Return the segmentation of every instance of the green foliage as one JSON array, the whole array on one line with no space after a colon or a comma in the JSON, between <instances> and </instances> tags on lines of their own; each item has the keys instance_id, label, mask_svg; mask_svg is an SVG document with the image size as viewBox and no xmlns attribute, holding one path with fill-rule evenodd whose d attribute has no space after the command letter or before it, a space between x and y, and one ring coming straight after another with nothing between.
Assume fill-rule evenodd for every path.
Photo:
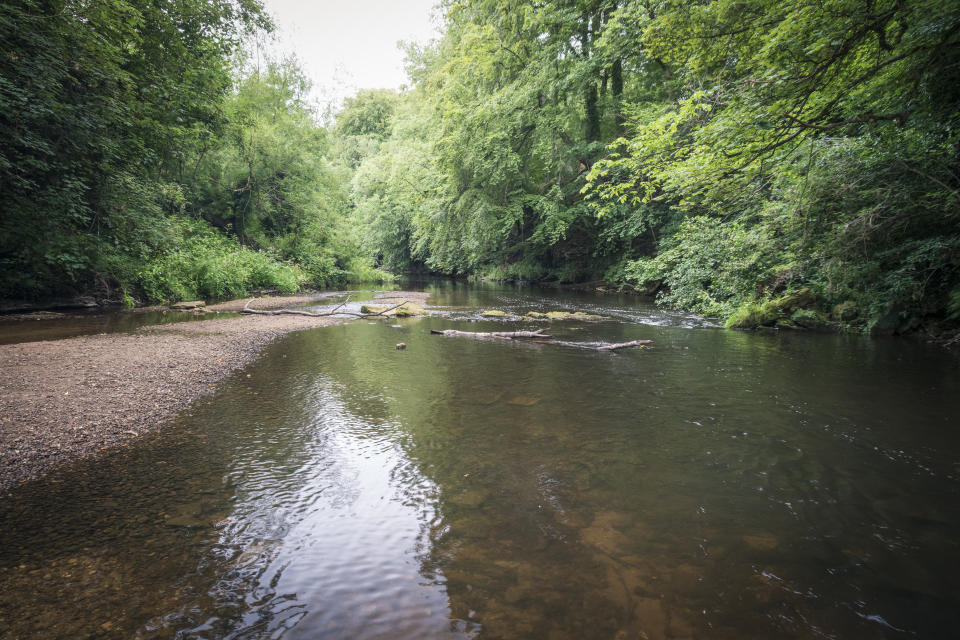
<instances>
[{"instance_id":1,"label":"green foliage","mask_svg":"<svg viewBox=\"0 0 960 640\"><path fill-rule=\"evenodd\" d=\"M738 222L724 223L717 219L700 216L683 221L677 232L666 239L660 252L654 258L642 258L627 264L625 271L627 280L639 288L647 288L652 282L664 288L658 299L665 304L707 315L726 316L743 301L753 299L758 283L772 280L777 270L777 261L783 257L760 229Z\"/></svg>"},{"instance_id":2,"label":"green foliage","mask_svg":"<svg viewBox=\"0 0 960 640\"><path fill-rule=\"evenodd\" d=\"M132 0L74 5L19 0L0 7L0 175L5 197L0 203L0 297L33 297L85 291L129 301L135 294L151 300L181 297L237 295L254 286L291 290L306 284L320 286L380 275L372 271L373 256L351 214L349 195L350 168L331 160L329 136L305 98L310 85L294 60L269 61L261 68L250 68L239 53L243 38L270 27L258 0L187 0L171 4Z\"/></svg>"},{"instance_id":3,"label":"green foliage","mask_svg":"<svg viewBox=\"0 0 960 640\"><path fill-rule=\"evenodd\" d=\"M257 0L184 0L173 4L137 0L79 3L17 0L0 5L0 180L5 193L0 203L0 296L33 296L75 292L95 286L106 296L162 243L168 187L184 169L184 158L222 125L220 102L229 88L230 58L244 33L270 26Z\"/></svg>"},{"instance_id":4,"label":"green foliage","mask_svg":"<svg viewBox=\"0 0 960 640\"><path fill-rule=\"evenodd\" d=\"M960 205L957 160L958 14L945 2L816 3L806 0L783 2L715 0L704 4L665 3L641 25L641 43L686 90L667 110L637 102L633 129L591 168L585 194L600 216L623 222L623 209L659 212L647 219L661 228L655 256L628 262L620 274L635 285L654 282L662 287L661 302L690 310L727 316L734 325L770 323L762 311L768 297L791 287L808 286L816 292L821 310L848 300L860 309L863 325L907 330L925 319L935 323L947 317L950 294L959 282Z\"/></svg>"},{"instance_id":5,"label":"green foliage","mask_svg":"<svg viewBox=\"0 0 960 640\"><path fill-rule=\"evenodd\" d=\"M196 162L195 177L188 186L192 202L188 208L228 234L235 235L243 244L268 251L280 259L299 263L313 286L330 286L378 275L372 272L372 255L365 245L359 226L353 222L349 201L350 169L335 160L336 150L328 132L317 124L316 112L304 99L310 85L294 60L286 60L240 70L234 93L224 106L229 120L224 137Z\"/></svg>"},{"instance_id":6,"label":"green foliage","mask_svg":"<svg viewBox=\"0 0 960 640\"><path fill-rule=\"evenodd\" d=\"M181 235L172 250L151 260L136 274L136 285L149 302L238 297L253 289L275 289L285 292L296 292L307 280L306 274L296 265L280 262L263 253L246 248L216 232L207 225L195 221L179 220L176 224Z\"/></svg>"},{"instance_id":7,"label":"green foliage","mask_svg":"<svg viewBox=\"0 0 960 640\"><path fill-rule=\"evenodd\" d=\"M359 91L356 96L346 99L343 109L336 116L335 132L343 136L370 136L379 140L386 138L391 128L391 122L398 99L397 95L393 90L379 89L367 89Z\"/></svg>"},{"instance_id":8,"label":"green foliage","mask_svg":"<svg viewBox=\"0 0 960 640\"><path fill-rule=\"evenodd\" d=\"M342 133L376 133L384 142L359 161L352 197L370 226L384 264L397 268L425 268L445 273L497 273L498 277L579 279L600 275L617 257L599 237L600 227L579 194L585 171L624 124L615 111L628 91L652 96L651 83L624 85L624 56L638 53L623 42L600 45L617 4L611 1L597 0L582 3L458 2L448 5L446 33L438 44L424 49L410 48L409 68L417 88L400 98L393 111L387 137L378 128L353 124L378 119L366 117L373 95L350 103L336 121Z\"/></svg>"},{"instance_id":9,"label":"green foliage","mask_svg":"<svg viewBox=\"0 0 960 640\"><path fill-rule=\"evenodd\" d=\"M956 320L955 292L960 286L960 213L957 120L960 17L947 0L848 2L710 0L702 3L602 1L537 3L515 0L463 0L447 3L445 32L436 46L408 49L413 90L399 97L386 118L386 96L363 95L339 117L355 171L351 197L382 263L396 269L424 267L435 271L507 279L587 280L599 276L657 294L660 303L747 324L818 325L829 308L849 300L864 328L893 321L902 330L923 321ZM808 307L778 310L776 300L806 287L815 296Z\"/></svg>"}]
</instances>

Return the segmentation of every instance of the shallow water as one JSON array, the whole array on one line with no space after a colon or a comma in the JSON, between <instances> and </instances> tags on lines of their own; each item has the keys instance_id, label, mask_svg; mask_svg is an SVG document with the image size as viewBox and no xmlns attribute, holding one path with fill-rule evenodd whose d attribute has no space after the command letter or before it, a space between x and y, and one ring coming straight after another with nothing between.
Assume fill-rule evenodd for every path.
<instances>
[{"instance_id":1,"label":"shallow water","mask_svg":"<svg viewBox=\"0 0 960 640\"><path fill-rule=\"evenodd\" d=\"M434 289L440 317L355 323L292 334L170 428L93 463L87 461L8 495L0 504L0 637L9 638L852 638L955 638L960 620L960 481L960 369L956 358L928 345L833 335L727 332L699 319L657 310L630 298L450 284ZM655 339L655 348L608 353L546 345L431 337L430 328L493 330L547 325L551 334L570 341ZM612 317L599 323L541 323L479 320L482 307L511 311L579 309Z\"/></svg>"},{"instance_id":2,"label":"shallow water","mask_svg":"<svg viewBox=\"0 0 960 640\"><path fill-rule=\"evenodd\" d=\"M190 312L160 310L154 311L126 311L114 310L108 311L97 310L93 311L73 311L61 313L47 313L34 317L12 316L0 316L0 345L26 342L56 340L86 335L133 331L142 326L194 321L225 317L234 317L240 315L235 313L216 313L198 314Z\"/></svg>"},{"instance_id":3,"label":"shallow water","mask_svg":"<svg viewBox=\"0 0 960 640\"><path fill-rule=\"evenodd\" d=\"M209 311L205 313L167 309L146 310L142 309L127 310L95 308L60 312L41 312L37 314L20 314L0 315L0 345L27 342L57 340L87 335L106 333L131 332L148 325L157 325L225 318L239 317L239 312ZM343 300L343 292L316 293L318 303L326 305L330 301ZM373 295L365 292L351 292L355 300Z\"/></svg>"}]
</instances>

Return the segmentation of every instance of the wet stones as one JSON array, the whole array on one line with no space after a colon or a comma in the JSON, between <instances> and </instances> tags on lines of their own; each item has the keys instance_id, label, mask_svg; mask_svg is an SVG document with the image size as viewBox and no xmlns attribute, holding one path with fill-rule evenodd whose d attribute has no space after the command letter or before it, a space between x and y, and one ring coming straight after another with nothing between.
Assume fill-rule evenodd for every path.
<instances>
[{"instance_id":1,"label":"wet stones","mask_svg":"<svg viewBox=\"0 0 960 640\"><path fill-rule=\"evenodd\" d=\"M606 320L607 318L603 316L581 312L552 311L545 314L547 319L552 320L558 320L565 321L569 320L574 321L597 321Z\"/></svg>"},{"instance_id":2,"label":"wet stones","mask_svg":"<svg viewBox=\"0 0 960 640\"><path fill-rule=\"evenodd\" d=\"M484 503L489 497L489 492L481 490L469 490L461 494L450 497L450 502L459 506L474 508L478 507Z\"/></svg>"},{"instance_id":3,"label":"wet stones","mask_svg":"<svg viewBox=\"0 0 960 640\"><path fill-rule=\"evenodd\" d=\"M195 301L183 301L172 304L169 308L176 310L196 310L205 307L206 305L205 301L201 300Z\"/></svg>"},{"instance_id":4,"label":"wet stones","mask_svg":"<svg viewBox=\"0 0 960 640\"><path fill-rule=\"evenodd\" d=\"M386 317L416 317L429 315L425 309L419 305L411 302L407 302L394 309L390 309L392 305L362 305L360 311L362 314L381 314Z\"/></svg>"}]
</instances>

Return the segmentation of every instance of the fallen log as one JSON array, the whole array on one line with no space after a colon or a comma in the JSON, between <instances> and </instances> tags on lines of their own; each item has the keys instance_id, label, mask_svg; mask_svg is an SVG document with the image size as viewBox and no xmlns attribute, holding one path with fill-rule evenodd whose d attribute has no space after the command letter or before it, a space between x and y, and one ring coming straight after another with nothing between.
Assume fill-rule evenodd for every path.
<instances>
[{"instance_id":1,"label":"fallen log","mask_svg":"<svg viewBox=\"0 0 960 640\"><path fill-rule=\"evenodd\" d=\"M544 329L540 329L535 331L486 332L467 332L455 330L431 330L431 334L455 337L467 337L481 339L493 339L536 338L551 337L543 333Z\"/></svg>"},{"instance_id":2,"label":"fallen log","mask_svg":"<svg viewBox=\"0 0 960 640\"><path fill-rule=\"evenodd\" d=\"M554 340L546 341L534 341L539 343L590 349L601 351L614 351L620 349L634 347L638 347L653 343L653 340L637 340L628 342L620 343L592 342L574 342Z\"/></svg>"},{"instance_id":3,"label":"fallen log","mask_svg":"<svg viewBox=\"0 0 960 640\"><path fill-rule=\"evenodd\" d=\"M431 330L431 334L453 337L464 337L480 339L503 339L528 338L530 342L541 344L564 346L591 349L601 351L615 351L621 349L633 347L640 347L653 343L653 340L637 340L621 343L593 342L575 342L556 340L543 340L537 338L550 338L548 334L543 334L544 328L534 331L488 332L467 332L456 330Z\"/></svg>"},{"instance_id":4,"label":"fallen log","mask_svg":"<svg viewBox=\"0 0 960 640\"><path fill-rule=\"evenodd\" d=\"M358 313L338 310L348 302L346 300L329 312L320 313L298 310L287 309L267 310L260 310L250 309L249 306L255 298L250 299L241 311L242 314L255 315L297 315L311 317L328 317L336 315L347 315L361 318L365 318L383 316L407 303L406 300L397 305L382 310L376 313Z\"/></svg>"}]
</instances>

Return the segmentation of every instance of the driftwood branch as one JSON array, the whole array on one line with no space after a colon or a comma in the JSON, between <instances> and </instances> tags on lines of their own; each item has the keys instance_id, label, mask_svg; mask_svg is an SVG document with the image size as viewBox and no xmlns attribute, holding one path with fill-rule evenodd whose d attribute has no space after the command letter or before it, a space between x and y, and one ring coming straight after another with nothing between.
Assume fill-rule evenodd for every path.
<instances>
[{"instance_id":1,"label":"driftwood branch","mask_svg":"<svg viewBox=\"0 0 960 640\"><path fill-rule=\"evenodd\" d=\"M590 342L574 342L554 340L542 341L537 340L538 343L590 349L601 351L613 351L625 348L638 347L653 343L653 340L638 340L622 343Z\"/></svg>"},{"instance_id":2,"label":"driftwood branch","mask_svg":"<svg viewBox=\"0 0 960 640\"><path fill-rule=\"evenodd\" d=\"M407 303L406 299L398 304L376 313L358 313L338 310L348 302L349 298L329 312L317 313L307 311L287 309L267 310L257 310L248 308L250 304L255 298L247 302L241 313L254 315L297 315L311 317L328 317L336 315L346 315L361 318L365 318L383 316Z\"/></svg>"},{"instance_id":3,"label":"driftwood branch","mask_svg":"<svg viewBox=\"0 0 960 640\"><path fill-rule=\"evenodd\" d=\"M344 301L339 305L329 312L331 314L335 314L340 308L344 306L349 302L350 298L349 294Z\"/></svg>"},{"instance_id":4,"label":"driftwood branch","mask_svg":"<svg viewBox=\"0 0 960 640\"><path fill-rule=\"evenodd\" d=\"M502 339L531 338L531 342L554 345L592 349L600 351L613 351L626 348L643 346L648 344L652 344L653 340L638 340L621 343L593 342L572 342L557 340L541 340L536 338L550 338L548 334L543 334L544 328L536 331L488 332L467 332L455 330L431 330L431 334L455 337L464 337L480 339Z\"/></svg>"},{"instance_id":5,"label":"driftwood branch","mask_svg":"<svg viewBox=\"0 0 960 640\"><path fill-rule=\"evenodd\" d=\"M551 337L543 333L544 329L533 331L489 332L467 332L455 330L431 330L431 334L455 337L465 337L481 339L489 339L496 338L503 339L526 338L532 338Z\"/></svg>"}]
</instances>

